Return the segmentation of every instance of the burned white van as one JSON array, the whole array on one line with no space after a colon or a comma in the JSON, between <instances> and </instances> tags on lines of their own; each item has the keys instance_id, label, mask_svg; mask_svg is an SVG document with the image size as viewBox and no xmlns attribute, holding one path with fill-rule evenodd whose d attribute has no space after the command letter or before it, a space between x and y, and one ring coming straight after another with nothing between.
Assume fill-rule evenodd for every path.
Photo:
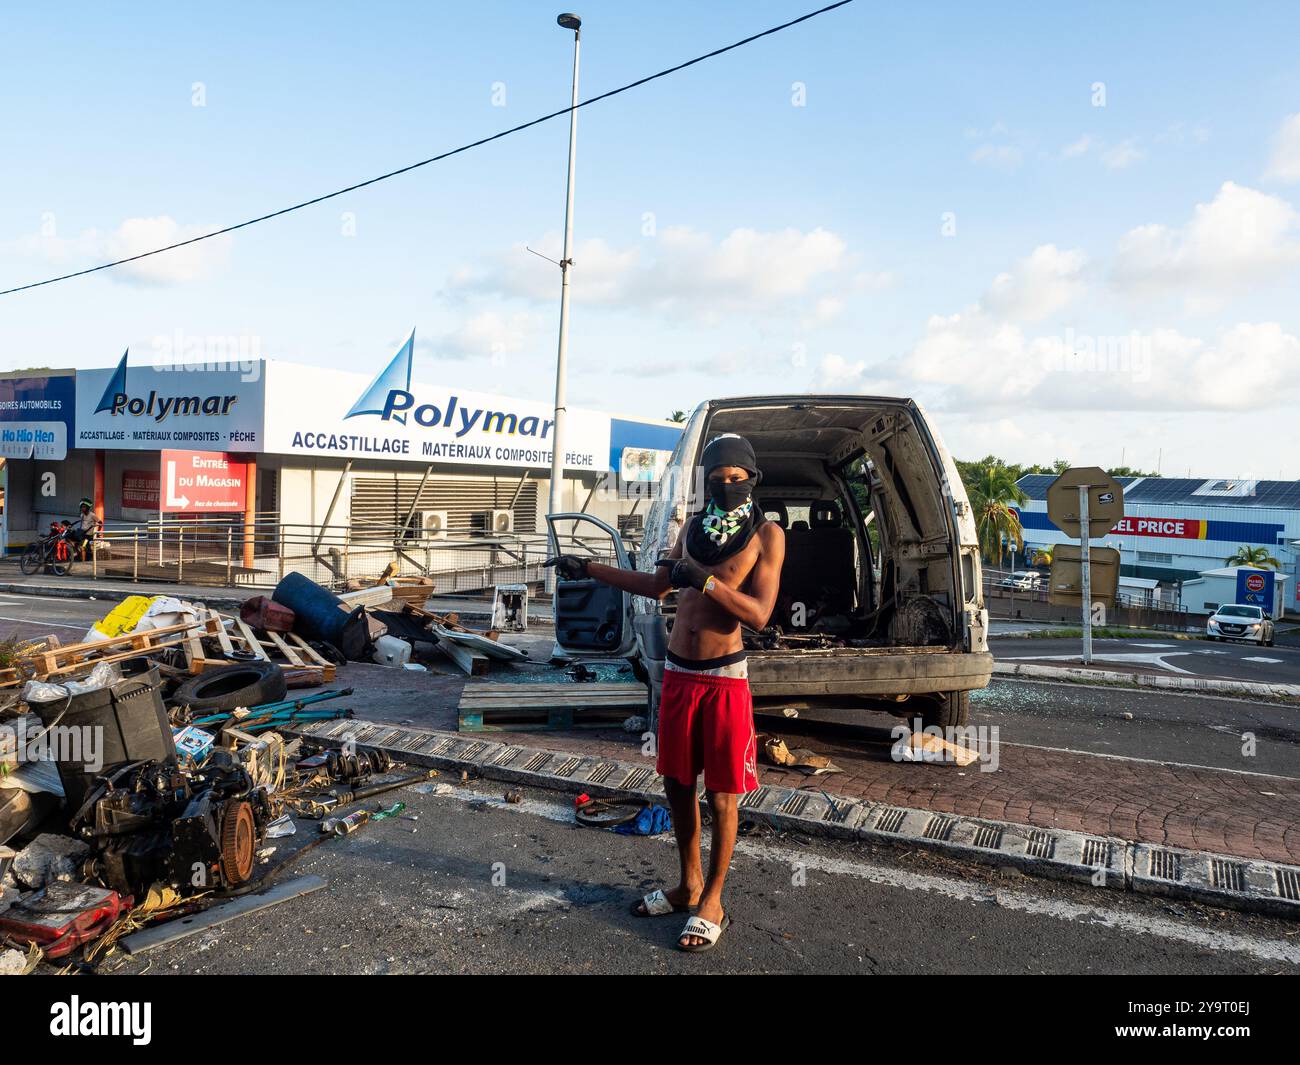
<instances>
[{"instance_id":1,"label":"burned white van","mask_svg":"<svg viewBox=\"0 0 1300 1065\"><path fill-rule=\"evenodd\" d=\"M698 465L705 443L720 433L738 433L752 442L763 478L753 494L767 517L786 529L786 552L778 599L767 629L743 632L755 705L798 709L857 708L921 717L929 724L965 724L970 690L987 686L992 670L973 513L954 463L920 407L912 400L855 396L780 396L711 400L694 411L673 454L658 497L647 511L643 540L632 561L615 529L581 513L549 516L555 548L586 553L647 571L670 550L683 517L698 505ZM556 643L575 660L626 657L651 685L651 706L655 708L675 609L675 593L661 602L632 596L593 580L558 581L555 594Z\"/></svg>"}]
</instances>

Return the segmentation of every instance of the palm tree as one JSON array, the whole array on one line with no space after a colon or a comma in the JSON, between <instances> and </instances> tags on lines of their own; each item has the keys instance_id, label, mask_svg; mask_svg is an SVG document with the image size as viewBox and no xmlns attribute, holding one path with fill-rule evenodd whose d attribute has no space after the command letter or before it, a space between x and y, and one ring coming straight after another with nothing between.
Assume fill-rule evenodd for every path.
<instances>
[{"instance_id":1,"label":"palm tree","mask_svg":"<svg viewBox=\"0 0 1300 1065\"><path fill-rule=\"evenodd\" d=\"M1281 569L1281 564L1279 560L1269 554L1265 547L1252 547L1243 545L1238 548L1234 556L1225 559L1225 565L1232 567L1236 566Z\"/></svg>"},{"instance_id":2,"label":"palm tree","mask_svg":"<svg viewBox=\"0 0 1300 1065\"><path fill-rule=\"evenodd\" d=\"M668 420L675 423L682 423L686 421L687 417L687 413L682 410L675 410L671 412Z\"/></svg>"},{"instance_id":3,"label":"palm tree","mask_svg":"<svg viewBox=\"0 0 1300 1065\"><path fill-rule=\"evenodd\" d=\"M967 487L975 518L980 545L985 557L1000 564L1009 544L1015 543L1017 550L1023 550L1024 542L1022 526L1012 505L1027 502L1027 496L1018 488L1013 472L999 460L979 465Z\"/></svg>"},{"instance_id":4,"label":"palm tree","mask_svg":"<svg viewBox=\"0 0 1300 1065\"><path fill-rule=\"evenodd\" d=\"M1050 566L1053 558L1053 552L1051 546L1043 548L1039 548L1034 551L1032 558L1033 564L1037 566L1042 565Z\"/></svg>"}]
</instances>

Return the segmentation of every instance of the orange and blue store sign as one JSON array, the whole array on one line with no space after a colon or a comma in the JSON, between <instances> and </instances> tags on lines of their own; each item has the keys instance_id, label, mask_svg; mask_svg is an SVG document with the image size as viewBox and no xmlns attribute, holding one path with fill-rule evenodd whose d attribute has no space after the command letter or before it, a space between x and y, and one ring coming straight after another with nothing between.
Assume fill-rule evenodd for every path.
<instances>
[{"instance_id":1,"label":"orange and blue store sign","mask_svg":"<svg viewBox=\"0 0 1300 1065\"><path fill-rule=\"evenodd\" d=\"M1125 515L1109 533L1117 535L1166 539L1193 539L1238 544L1254 544L1273 545L1285 528L1282 524L1171 517ZM1022 511L1019 515L1024 529L1029 530L1056 530L1045 511ZM1094 536L1099 537L1108 534L1094 531Z\"/></svg>"}]
</instances>

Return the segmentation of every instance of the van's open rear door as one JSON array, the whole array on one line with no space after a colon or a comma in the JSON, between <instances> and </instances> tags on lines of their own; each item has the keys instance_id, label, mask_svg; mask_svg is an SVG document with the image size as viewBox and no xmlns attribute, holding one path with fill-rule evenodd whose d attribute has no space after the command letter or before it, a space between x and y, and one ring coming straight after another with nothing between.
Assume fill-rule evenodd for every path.
<instances>
[{"instance_id":1,"label":"van's open rear door","mask_svg":"<svg viewBox=\"0 0 1300 1065\"><path fill-rule=\"evenodd\" d=\"M627 657L633 652L635 641L631 623L631 598L629 594L594 579L567 581L556 576L553 598L557 648L569 657L586 660ZM601 520L581 512L546 515L551 554L568 554L622 568L631 568L627 552L617 531Z\"/></svg>"}]
</instances>

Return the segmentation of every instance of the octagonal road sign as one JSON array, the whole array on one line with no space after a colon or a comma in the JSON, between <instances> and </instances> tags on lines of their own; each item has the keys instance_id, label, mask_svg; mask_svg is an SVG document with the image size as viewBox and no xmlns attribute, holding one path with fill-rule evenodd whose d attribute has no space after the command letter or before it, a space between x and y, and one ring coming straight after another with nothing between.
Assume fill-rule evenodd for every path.
<instances>
[{"instance_id":1,"label":"octagonal road sign","mask_svg":"<svg viewBox=\"0 0 1300 1065\"><path fill-rule=\"evenodd\" d=\"M1058 529L1072 537L1080 537L1079 486L1088 486L1090 534L1094 538L1106 535L1123 516L1123 489L1117 480L1098 467L1070 468L1062 474L1047 488L1046 499L1049 518Z\"/></svg>"}]
</instances>

